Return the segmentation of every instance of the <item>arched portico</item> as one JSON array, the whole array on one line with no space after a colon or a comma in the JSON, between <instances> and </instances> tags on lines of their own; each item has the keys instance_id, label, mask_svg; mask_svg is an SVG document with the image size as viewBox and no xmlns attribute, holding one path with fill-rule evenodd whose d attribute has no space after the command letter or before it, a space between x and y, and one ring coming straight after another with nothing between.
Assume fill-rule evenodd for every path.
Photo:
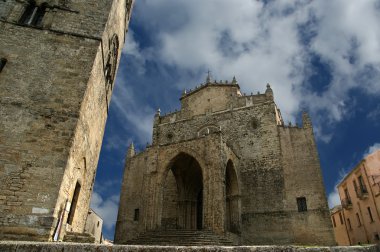
<instances>
[{"instance_id":1,"label":"arched portico","mask_svg":"<svg viewBox=\"0 0 380 252\"><path fill-rule=\"evenodd\" d=\"M233 162L230 160L228 160L225 173L225 186L226 186L225 190L226 194L225 199L225 204L226 208L225 215L225 228L227 232L240 233L240 212L241 206L240 202L239 187L237 174Z\"/></svg>"},{"instance_id":2,"label":"arched portico","mask_svg":"<svg viewBox=\"0 0 380 252\"><path fill-rule=\"evenodd\" d=\"M203 229L203 176L201 167L198 161L191 155L184 152L179 152L171 161L167 167L166 176L163 180L161 227L165 229Z\"/></svg>"}]
</instances>

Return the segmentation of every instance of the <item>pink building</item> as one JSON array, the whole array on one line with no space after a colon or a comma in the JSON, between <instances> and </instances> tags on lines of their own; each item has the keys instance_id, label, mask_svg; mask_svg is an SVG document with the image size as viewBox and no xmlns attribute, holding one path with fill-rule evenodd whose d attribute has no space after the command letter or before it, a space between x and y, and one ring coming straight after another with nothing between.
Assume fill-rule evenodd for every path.
<instances>
[{"instance_id":1,"label":"pink building","mask_svg":"<svg viewBox=\"0 0 380 252\"><path fill-rule=\"evenodd\" d=\"M334 207L331 212L331 218L333 223L334 231L338 245L351 245L371 243L379 243L380 239L380 154L380 150L378 150L363 159L342 181L338 186L338 190L341 201L341 207Z\"/></svg>"}]
</instances>

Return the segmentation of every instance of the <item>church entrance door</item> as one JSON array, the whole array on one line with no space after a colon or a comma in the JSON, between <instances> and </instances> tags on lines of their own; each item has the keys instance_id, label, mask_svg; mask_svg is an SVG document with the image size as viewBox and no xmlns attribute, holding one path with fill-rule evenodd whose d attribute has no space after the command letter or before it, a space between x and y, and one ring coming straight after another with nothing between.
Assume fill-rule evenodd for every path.
<instances>
[{"instance_id":1,"label":"church entrance door","mask_svg":"<svg viewBox=\"0 0 380 252\"><path fill-rule=\"evenodd\" d=\"M165 229L170 229L174 228L179 229L185 229L194 230L203 228L203 179L201 167L195 158L185 153L180 153L173 159L164 185L163 198L163 208L161 226Z\"/></svg>"}]
</instances>

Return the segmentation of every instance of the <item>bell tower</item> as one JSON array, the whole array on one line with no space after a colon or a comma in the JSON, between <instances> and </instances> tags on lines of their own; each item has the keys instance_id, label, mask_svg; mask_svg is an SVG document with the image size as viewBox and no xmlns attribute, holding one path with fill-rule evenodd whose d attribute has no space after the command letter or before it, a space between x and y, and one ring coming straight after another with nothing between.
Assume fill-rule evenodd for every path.
<instances>
[{"instance_id":1,"label":"bell tower","mask_svg":"<svg viewBox=\"0 0 380 252\"><path fill-rule=\"evenodd\" d=\"M0 240L36 240L45 241L62 239L66 232L83 233L89 207L103 135L116 74L131 14L133 0L100 0L96 1L76 0L8 0L0 2L0 145Z\"/></svg>"}]
</instances>

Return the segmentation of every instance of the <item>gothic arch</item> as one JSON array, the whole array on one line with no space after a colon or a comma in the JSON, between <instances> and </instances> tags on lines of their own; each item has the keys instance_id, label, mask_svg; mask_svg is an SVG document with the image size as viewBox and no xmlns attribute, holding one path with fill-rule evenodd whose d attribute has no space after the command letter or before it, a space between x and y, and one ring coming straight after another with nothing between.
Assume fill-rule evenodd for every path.
<instances>
[{"instance_id":1,"label":"gothic arch","mask_svg":"<svg viewBox=\"0 0 380 252\"><path fill-rule=\"evenodd\" d=\"M177 154L173 157L165 168L161 185L162 191L162 204L161 227L165 229L203 229L203 198L204 176L202 170L201 165L195 157L185 152L177 152Z\"/></svg>"},{"instance_id":2,"label":"gothic arch","mask_svg":"<svg viewBox=\"0 0 380 252\"><path fill-rule=\"evenodd\" d=\"M181 146L170 152L170 153L165 160L167 161L159 167L159 173L163 175L160 179L160 183L165 178L166 174L170 169L171 166L175 160L176 157L182 153L191 156L199 163L202 170L202 173L204 177L206 173L205 167L206 167L204 160L201 157L200 153L193 149Z\"/></svg>"}]
</instances>

